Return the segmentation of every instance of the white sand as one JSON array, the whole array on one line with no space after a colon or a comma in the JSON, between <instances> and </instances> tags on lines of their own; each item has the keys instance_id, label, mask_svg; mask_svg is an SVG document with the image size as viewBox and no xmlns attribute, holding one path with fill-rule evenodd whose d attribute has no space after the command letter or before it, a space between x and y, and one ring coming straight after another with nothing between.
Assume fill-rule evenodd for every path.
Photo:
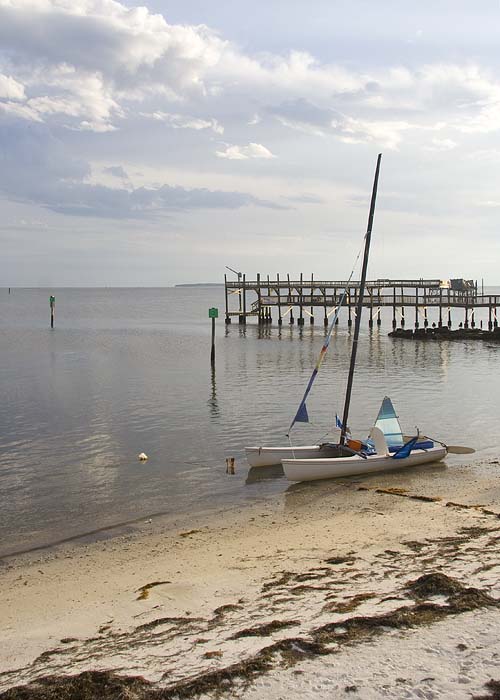
<instances>
[{"instance_id":1,"label":"white sand","mask_svg":"<svg viewBox=\"0 0 500 700\"><path fill-rule=\"evenodd\" d=\"M412 473L401 472L363 479L299 485L266 504L182 522L145 522L136 534L88 544L75 544L7 561L0 569L0 691L44 675L77 673L87 669L115 669L121 674L135 674L165 686L250 658L277 640L290 638L313 639L314 630L328 623L381 614L415 603L403 586L425 573L440 572L500 599L500 520L496 517L500 478L492 468L487 478L457 465L453 471L439 467ZM470 698L473 693L484 693L484 683L491 678L500 679L500 610L490 607L447 617L442 621L410 630L389 630L351 645L332 644L327 656L297 656L294 664L281 668L281 655L276 654L271 672L256 678L252 686L244 688L239 680L226 697L263 698L331 698L336 689L357 698ZM272 622L291 624L272 633L229 639L236 633ZM364 593L351 610L336 612L334 607ZM377 492L375 487L407 489L404 496ZM443 498L439 501L424 502L407 497L415 494ZM145 599L138 600L141 586L156 582ZM480 503L482 508L446 506L449 501L468 506ZM432 601L446 605L446 596Z\"/></svg>"}]
</instances>

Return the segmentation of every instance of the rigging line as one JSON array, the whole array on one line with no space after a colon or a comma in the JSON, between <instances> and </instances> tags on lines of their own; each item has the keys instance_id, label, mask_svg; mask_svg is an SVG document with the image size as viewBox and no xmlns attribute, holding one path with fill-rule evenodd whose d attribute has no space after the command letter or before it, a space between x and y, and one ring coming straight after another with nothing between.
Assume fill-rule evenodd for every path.
<instances>
[{"instance_id":1,"label":"rigging line","mask_svg":"<svg viewBox=\"0 0 500 700\"><path fill-rule=\"evenodd\" d=\"M352 269L346 284L341 298L329 327L322 347L315 367L306 388L305 392L294 417L286 434L289 439L289 435L296 421L299 414L304 407L305 410L305 402L320 368L327 351L331 338L334 329L342 306L348 292L350 282L353 276L362 252L364 248L364 243L367 234L366 233L357 255Z\"/></svg>"}]
</instances>

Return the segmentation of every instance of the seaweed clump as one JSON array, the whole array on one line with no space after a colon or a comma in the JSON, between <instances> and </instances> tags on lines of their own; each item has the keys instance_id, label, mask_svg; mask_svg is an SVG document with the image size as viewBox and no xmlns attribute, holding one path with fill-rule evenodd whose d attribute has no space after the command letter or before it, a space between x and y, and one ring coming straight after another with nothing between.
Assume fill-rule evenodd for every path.
<instances>
[{"instance_id":1,"label":"seaweed clump","mask_svg":"<svg viewBox=\"0 0 500 700\"><path fill-rule=\"evenodd\" d=\"M69 676L48 676L40 678L24 686L20 686L9 689L0 695L1 700L91 700L99 698L105 700L143 700L148 696L152 685L142 677L125 677L106 671L86 671L77 675Z\"/></svg>"},{"instance_id":2,"label":"seaweed clump","mask_svg":"<svg viewBox=\"0 0 500 700\"><path fill-rule=\"evenodd\" d=\"M473 696L472 700L500 700L500 682L492 679L486 683L485 686L489 692L489 695Z\"/></svg>"},{"instance_id":3,"label":"seaweed clump","mask_svg":"<svg viewBox=\"0 0 500 700\"><path fill-rule=\"evenodd\" d=\"M238 639L243 637L258 636L269 636L274 632L289 627L299 625L301 621L297 620L284 621L274 620L270 622L250 628L240 630L231 636L230 639Z\"/></svg>"}]
</instances>

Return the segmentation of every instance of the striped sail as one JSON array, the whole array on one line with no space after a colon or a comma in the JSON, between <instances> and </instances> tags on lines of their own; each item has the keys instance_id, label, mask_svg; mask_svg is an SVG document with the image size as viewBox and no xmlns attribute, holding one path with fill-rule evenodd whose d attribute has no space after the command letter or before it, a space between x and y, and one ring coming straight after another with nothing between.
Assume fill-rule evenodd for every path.
<instances>
[{"instance_id":1,"label":"striped sail","mask_svg":"<svg viewBox=\"0 0 500 700\"><path fill-rule=\"evenodd\" d=\"M394 409L391 399L388 397L384 397L383 401L378 414L375 424L384 434L388 447L395 447L402 446L404 443L402 431L399 421Z\"/></svg>"}]
</instances>

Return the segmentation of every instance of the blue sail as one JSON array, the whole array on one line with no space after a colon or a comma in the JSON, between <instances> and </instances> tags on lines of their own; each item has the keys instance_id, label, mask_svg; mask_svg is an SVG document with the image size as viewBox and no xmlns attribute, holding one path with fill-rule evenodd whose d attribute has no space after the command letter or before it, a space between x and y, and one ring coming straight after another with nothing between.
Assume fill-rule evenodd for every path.
<instances>
[{"instance_id":1,"label":"blue sail","mask_svg":"<svg viewBox=\"0 0 500 700\"><path fill-rule=\"evenodd\" d=\"M404 443L403 436L399 420L396 414L391 400L389 397L385 397L380 408L375 424L383 433L389 448L394 447L401 447Z\"/></svg>"}]
</instances>

